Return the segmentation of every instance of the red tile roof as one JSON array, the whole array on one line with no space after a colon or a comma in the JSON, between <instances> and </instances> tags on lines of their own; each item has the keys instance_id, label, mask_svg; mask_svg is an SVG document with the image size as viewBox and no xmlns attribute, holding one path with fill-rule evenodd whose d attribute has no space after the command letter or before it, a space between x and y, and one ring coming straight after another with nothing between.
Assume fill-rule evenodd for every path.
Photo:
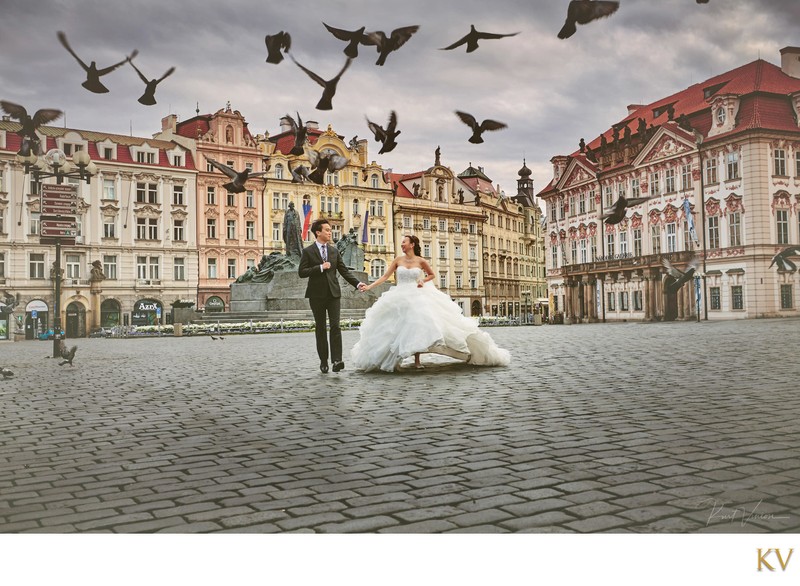
<instances>
[{"instance_id":1,"label":"red tile roof","mask_svg":"<svg viewBox=\"0 0 800 586\"><path fill-rule=\"evenodd\" d=\"M274 142L276 145L276 150L285 155L289 155L291 150L294 146L295 140L293 133L290 131L286 131L269 138L270 142ZM318 129L308 129L307 134L309 144L313 146L317 141L319 137L324 132Z\"/></svg>"},{"instance_id":2,"label":"red tile roof","mask_svg":"<svg viewBox=\"0 0 800 586\"><path fill-rule=\"evenodd\" d=\"M492 183L478 177L471 177L463 178L459 177L460 181L467 185L474 193L479 190L483 193L489 192L497 197L497 193Z\"/></svg>"},{"instance_id":3,"label":"red tile roof","mask_svg":"<svg viewBox=\"0 0 800 586\"><path fill-rule=\"evenodd\" d=\"M413 193L401 182L408 180L418 178L422 176L424 172L421 171L407 174L393 173L389 173L390 184L393 186L397 183L397 197L401 197L415 199Z\"/></svg>"}]
</instances>

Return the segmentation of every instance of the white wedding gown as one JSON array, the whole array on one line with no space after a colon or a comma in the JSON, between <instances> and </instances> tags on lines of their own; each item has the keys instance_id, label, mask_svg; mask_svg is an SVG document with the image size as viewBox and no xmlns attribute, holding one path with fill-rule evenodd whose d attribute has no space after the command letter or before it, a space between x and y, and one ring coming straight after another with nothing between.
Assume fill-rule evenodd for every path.
<instances>
[{"instance_id":1,"label":"white wedding gown","mask_svg":"<svg viewBox=\"0 0 800 586\"><path fill-rule=\"evenodd\" d=\"M370 371L374 370L395 371L404 359L418 352L443 354L476 365L509 365L511 357L508 351L497 346L489 334L479 330L476 320L463 315L459 306L430 282L419 288L418 281L423 275L421 268L398 267L396 274L397 285L387 291L367 310L360 329L360 338L351 351L351 361L357 370Z\"/></svg>"}]
</instances>

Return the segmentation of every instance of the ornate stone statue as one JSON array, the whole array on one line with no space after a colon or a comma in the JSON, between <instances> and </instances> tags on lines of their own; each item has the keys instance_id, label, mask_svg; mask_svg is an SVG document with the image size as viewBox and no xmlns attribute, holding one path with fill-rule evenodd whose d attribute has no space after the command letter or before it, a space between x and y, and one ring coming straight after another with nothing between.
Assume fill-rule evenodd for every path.
<instances>
[{"instance_id":1,"label":"ornate stone statue","mask_svg":"<svg viewBox=\"0 0 800 586\"><path fill-rule=\"evenodd\" d=\"M638 118L638 121L637 132L641 138L644 138L644 136L646 132L647 127L646 120L643 118Z\"/></svg>"},{"instance_id":2,"label":"ornate stone statue","mask_svg":"<svg viewBox=\"0 0 800 586\"><path fill-rule=\"evenodd\" d=\"M631 131L630 126L626 125L623 132L623 141L625 145L629 145L631 141Z\"/></svg>"},{"instance_id":3,"label":"ornate stone statue","mask_svg":"<svg viewBox=\"0 0 800 586\"><path fill-rule=\"evenodd\" d=\"M413 192L414 197L420 197L419 191L420 187L420 184L415 182L412 186Z\"/></svg>"},{"instance_id":4,"label":"ornate stone statue","mask_svg":"<svg viewBox=\"0 0 800 586\"><path fill-rule=\"evenodd\" d=\"M295 271L297 267L297 261L279 252L273 252L269 256L263 255L258 267L251 267L244 273L237 278L235 282L240 283L252 282L257 283L266 283L270 282L276 272L287 271Z\"/></svg>"},{"instance_id":5,"label":"ornate stone statue","mask_svg":"<svg viewBox=\"0 0 800 586\"><path fill-rule=\"evenodd\" d=\"M343 236L337 241L336 246L340 254L343 261L348 268L362 271L364 266L364 252L359 246L357 230L352 227L347 234Z\"/></svg>"},{"instance_id":6,"label":"ornate stone statue","mask_svg":"<svg viewBox=\"0 0 800 586\"><path fill-rule=\"evenodd\" d=\"M580 138L579 145L579 147L580 153L584 153L585 151L586 146L584 138Z\"/></svg>"},{"instance_id":7,"label":"ornate stone statue","mask_svg":"<svg viewBox=\"0 0 800 586\"><path fill-rule=\"evenodd\" d=\"M601 154L603 154L607 151L608 142L604 134L602 136L601 134L600 150Z\"/></svg>"},{"instance_id":8,"label":"ornate stone statue","mask_svg":"<svg viewBox=\"0 0 800 586\"><path fill-rule=\"evenodd\" d=\"M295 258L299 262L302 252L302 240L301 235L302 229L299 215L294 207L294 203L290 202L284 217L283 228L283 238L286 249L286 257Z\"/></svg>"},{"instance_id":9,"label":"ornate stone statue","mask_svg":"<svg viewBox=\"0 0 800 586\"><path fill-rule=\"evenodd\" d=\"M435 151L435 163L436 167L441 165L440 156L441 152L440 150L440 146L437 146L436 150Z\"/></svg>"},{"instance_id":10,"label":"ornate stone statue","mask_svg":"<svg viewBox=\"0 0 800 586\"><path fill-rule=\"evenodd\" d=\"M459 204L463 204L464 202L464 192L463 188L459 188L458 192L458 202Z\"/></svg>"},{"instance_id":11,"label":"ornate stone statue","mask_svg":"<svg viewBox=\"0 0 800 586\"><path fill-rule=\"evenodd\" d=\"M91 264L92 268L90 271L90 282L99 282L107 279L102 270L102 264L100 260L96 260Z\"/></svg>"}]
</instances>

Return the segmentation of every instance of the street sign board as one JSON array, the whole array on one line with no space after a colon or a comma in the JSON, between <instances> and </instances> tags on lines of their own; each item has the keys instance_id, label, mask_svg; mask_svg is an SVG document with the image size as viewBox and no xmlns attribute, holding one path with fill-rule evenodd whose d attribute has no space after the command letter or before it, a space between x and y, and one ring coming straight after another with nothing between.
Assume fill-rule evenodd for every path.
<instances>
[{"instance_id":1,"label":"street sign board","mask_svg":"<svg viewBox=\"0 0 800 586\"><path fill-rule=\"evenodd\" d=\"M69 220L58 220L42 219L40 235L43 237L60 237L75 238L77 235L77 222Z\"/></svg>"},{"instance_id":2,"label":"street sign board","mask_svg":"<svg viewBox=\"0 0 800 586\"><path fill-rule=\"evenodd\" d=\"M41 206L41 211L42 215L73 215L77 213L78 209L78 200L77 185L68 184L42 185Z\"/></svg>"}]
</instances>

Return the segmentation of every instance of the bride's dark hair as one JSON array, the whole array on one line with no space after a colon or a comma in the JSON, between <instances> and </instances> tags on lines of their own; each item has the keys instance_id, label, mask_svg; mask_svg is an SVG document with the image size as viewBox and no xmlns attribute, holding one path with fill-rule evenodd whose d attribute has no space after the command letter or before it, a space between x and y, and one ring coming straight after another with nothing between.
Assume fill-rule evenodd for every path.
<instances>
[{"instance_id":1,"label":"bride's dark hair","mask_svg":"<svg viewBox=\"0 0 800 586\"><path fill-rule=\"evenodd\" d=\"M419 240L415 235L406 235L405 237L409 238L409 239L412 243L414 246L414 254L417 256L422 256L421 253L420 241Z\"/></svg>"}]
</instances>

